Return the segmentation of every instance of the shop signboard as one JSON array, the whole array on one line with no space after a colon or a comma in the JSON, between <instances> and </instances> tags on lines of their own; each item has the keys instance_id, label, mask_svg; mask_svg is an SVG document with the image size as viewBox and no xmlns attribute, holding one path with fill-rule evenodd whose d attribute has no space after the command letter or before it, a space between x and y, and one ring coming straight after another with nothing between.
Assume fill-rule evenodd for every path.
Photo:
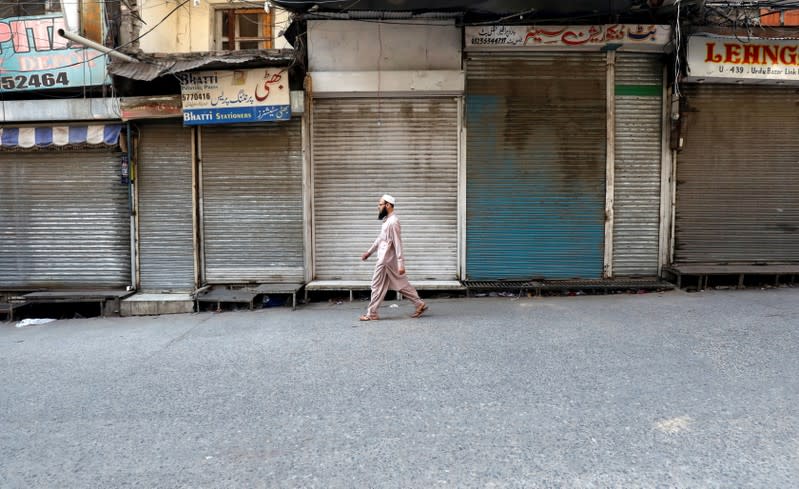
<instances>
[{"instance_id":1,"label":"shop signboard","mask_svg":"<svg viewBox=\"0 0 799 489\"><path fill-rule=\"evenodd\" d=\"M465 49L469 51L492 50L596 50L607 49L637 51L663 51L671 42L671 27L666 25L612 24L608 25L551 26L509 26L505 25L473 26L465 28L466 44Z\"/></svg>"},{"instance_id":2,"label":"shop signboard","mask_svg":"<svg viewBox=\"0 0 799 489\"><path fill-rule=\"evenodd\" d=\"M778 40L751 38L724 37L705 35L694 35L689 37L687 51L687 76L685 81L701 82L708 80L724 82L794 84L799 83L799 40Z\"/></svg>"},{"instance_id":3,"label":"shop signboard","mask_svg":"<svg viewBox=\"0 0 799 489\"><path fill-rule=\"evenodd\" d=\"M119 100L121 119L124 121L142 119L157 119L178 117L182 117L182 105L180 96L176 95L171 95L167 96L124 97Z\"/></svg>"},{"instance_id":4,"label":"shop signboard","mask_svg":"<svg viewBox=\"0 0 799 489\"><path fill-rule=\"evenodd\" d=\"M5 18L0 21L0 92L15 92L32 90L57 89L110 84L110 78L107 73L106 55L96 50L76 45L56 34L59 29L66 29L64 17L59 13L37 16Z\"/></svg>"},{"instance_id":5,"label":"shop signboard","mask_svg":"<svg viewBox=\"0 0 799 489\"><path fill-rule=\"evenodd\" d=\"M181 93L184 125L200 125L278 121L291 119L291 107L288 74L285 68L257 68L245 70L227 70L181 73L176 75L181 83Z\"/></svg>"}]
</instances>

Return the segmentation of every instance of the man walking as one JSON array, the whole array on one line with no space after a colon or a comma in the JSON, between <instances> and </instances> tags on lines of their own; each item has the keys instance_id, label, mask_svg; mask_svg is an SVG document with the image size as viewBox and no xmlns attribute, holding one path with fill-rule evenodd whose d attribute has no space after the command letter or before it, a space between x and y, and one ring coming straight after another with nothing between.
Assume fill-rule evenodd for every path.
<instances>
[{"instance_id":1,"label":"man walking","mask_svg":"<svg viewBox=\"0 0 799 489\"><path fill-rule=\"evenodd\" d=\"M377 312L389 289L397 290L417 307L411 317L418 318L427 310L427 305L420 298L416 290L409 282L405 273L404 259L402 252L401 229L398 218L394 212L395 199L391 195L385 194L378 201L379 219L383 220L381 232L368 251L363 254L361 259L365 262L376 250L378 254L371 285L371 299L366 314L359 317L360 321L379 320Z\"/></svg>"}]
</instances>

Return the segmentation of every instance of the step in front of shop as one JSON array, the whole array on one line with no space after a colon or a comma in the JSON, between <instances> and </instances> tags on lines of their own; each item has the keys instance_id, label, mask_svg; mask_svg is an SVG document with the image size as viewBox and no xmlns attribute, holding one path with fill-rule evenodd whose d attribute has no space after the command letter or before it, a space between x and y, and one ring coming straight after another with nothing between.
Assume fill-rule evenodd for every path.
<instances>
[{"instance_id":1,"label":"step in front of shop","mask_svg":"<svg viewBox=\"0 0 799 489\"><path fill-rule=\"evenodd\" d=\"M523 293L532 293L539 295L545 291L594 291L609 292L621 290L666 290L674 288L673 284L655 277L647 278L588 279L548 280L532 280L528 281L520 280L502 280L464 281L463 283L467 290L467 296L475 293L497 291Z\"/></svg>"},{"instance_id":2,"label":"step in front of shop","mask_svg":"<svg viewBox=\"0 0 799 489\"><path fill-rule=\"evenodd\" d=\"M292 310L296 309L297 302L296 298L299 291L303 288L304 284L298 283L263 283L258 285L248 286L227 286L223 285L207 286L197 292L194 300L199 312L201 304L210 304L220 311L222 304L244 304L251 310L256 308L256 304L261 300L265 307L270 307L274 304L283 304L281 299L274 297L270 299L269 295L278 296L283 295L290 296Z\"/></svg>"},{"instance_id":3,"label":"step in front of shop","mask_svg":"<svg viewBox=\"0 0 799 489\"><path fill-rule=\"evenodd\" d=\"M123 300L120 305L120 316L138 316L172 314L189 313L194 312L195 303L192 294L188 293L155 293L139 292Z\"/></svg>"},{"instance_id":4,"label":"step in front of shop","mask_svg":"<svg viewBox=\"0 0 799 489\"><path fill-rule=\"evenodd\" d=\"M10 301L6 302L0 302L0 317L4 316L6 320L10 322L14 321L14 317L15 311L24 307L28 303L23 301Z\"/></svg>"},{"instance_id":5,"label":"step in front of shop","mask_svg":"<svg viewBox=\"0 0 799 489\"><path fill-rule=\"evenodd\" d=\"M799 264L777 264L767 265L745 264L674 264L663 268L663 274L676 283L677 288L685 288L688 281L695 282L697 290L703 290L707 288L710 277L732 277L737 279L736 287L740 289L745 288L745 279L752 276L771 277L776 287L784 279L793 284L799 274Z\"/></svg>"},{"instance_id":6,"label":"step in front of shop","mask_svg":"<svg viewBox=\"0 0 799 489\"><path fill-rule=\"evenodd\" d=\"M371 288L371 281L345 280L319 280L308 283L305 287L305 300L307 303L309 292L348 292L351 302L354 298L354 292L359 291L369 291ZM462 283L456 280L422 280L418 281L410 280L411 285L419 291L457 291L461 292L466 290Z\"/></svg>"},{"instance_id":7,"label":"step in front of shop","mask_svg":"<svg viewBox=\"0 0 799 489\"><path fill-rule=\"evenodd\" d=\"M69 290L47 291L39 291L26 294L23 297L27 304L34 305L47 305L56 304L67 305L90 304L97 304L100 316L116 316L120 315L121 305L122 300L130 295L134 294L134 291L110 289L109 290L83 289L71 289Z\"/></svg>"}]
</instances>

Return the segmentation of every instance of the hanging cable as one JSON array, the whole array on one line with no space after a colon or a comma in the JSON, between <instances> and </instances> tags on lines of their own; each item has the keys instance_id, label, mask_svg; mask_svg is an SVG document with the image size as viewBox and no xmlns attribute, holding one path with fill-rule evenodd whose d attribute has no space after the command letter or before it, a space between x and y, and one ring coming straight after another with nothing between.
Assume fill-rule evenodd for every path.
<instances>
[{"instance_id":1,"label":"hanging cable","mask_svg":"<svg viewBox=\"0 0 799 489\"><path fill-rule=\"evenodd\" d=\"M377 114L378 118L377 125L382 126L381 102L381 73L383 50L383 46L381 24L379 23L377 24L378 30L378 41L379 47L377 67Z\"/></svg>"},{"instance_id":2,"label":"hanging cable","mask_svg":"<svg viewBox=\"0 0 799 489\"><path fill-rule=\"evenodd\" d=\"M681 0L677 0L676 3L677 8L676 12L675 31L675 52L674 71L675 75L673 87L673 94L675 99L679 99L680 95L679 81L680 77L681 64L680 60L681 54L681 41L682 37L681 28Z\"/></svg>"}]
</instances>

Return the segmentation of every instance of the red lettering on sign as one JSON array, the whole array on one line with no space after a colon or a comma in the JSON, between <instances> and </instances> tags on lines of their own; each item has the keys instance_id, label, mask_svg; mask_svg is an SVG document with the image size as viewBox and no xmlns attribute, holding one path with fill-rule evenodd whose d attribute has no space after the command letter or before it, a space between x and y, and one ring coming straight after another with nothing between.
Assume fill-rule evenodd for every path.
<instances>
[{"instance_id":1,"label":"red lettering on sign","mask_svg":"<svg viewBox=\"0 0 799 489\"><path fill-rule=\"evenodd\" d=\"M754 44L748 44L743 46L743 64L760 64L760 51L762 46Z\"/></svg>"},{"instance_id":2,"label":"red lettering on sign","mask_svg":"<svg viewBox=\"0 0 799 489\"><path fill-rule=\"evenodd\" d=\"M725 43L725 56L724 63L741 64L740 51L740 46L736 44L731 44Z\"/></svg>"},{"instance_id":3,"label":"red lettering on sign","mask_svg":"<svg viewBox=\"0 0 799 489\"><path fill-rule=\"evenodd\" d=\"M707 54L705 62L711 62L718 63L722 61L722 56L715 52L715 43L709 42L706 44Z\"/></svg>"},{"instance_id":4,"label":"red lettering on sign","mask_svg":"<svg viewBox=\"0 0 799 489\"><path fill-rule=\"evenodd\" d=\"M770 46L766 45L762 47L764 55L763 64L766 64L766 59L768 59L771 64L778 64L778 58L779 48L776 46Z\"/></svg>"},{"instance_id":5,"label":"red lettering on sign","mask_svg":"<svg viewBox=\"0 0 799 489\"><path fill-rule=\"evenodd\" d=\"M780 60L783 64L790 65L795 65L797 62L797 46L785 46L780 52ZM786 53L789 55L786 57Z\"/></svg>"}]
</instances>

